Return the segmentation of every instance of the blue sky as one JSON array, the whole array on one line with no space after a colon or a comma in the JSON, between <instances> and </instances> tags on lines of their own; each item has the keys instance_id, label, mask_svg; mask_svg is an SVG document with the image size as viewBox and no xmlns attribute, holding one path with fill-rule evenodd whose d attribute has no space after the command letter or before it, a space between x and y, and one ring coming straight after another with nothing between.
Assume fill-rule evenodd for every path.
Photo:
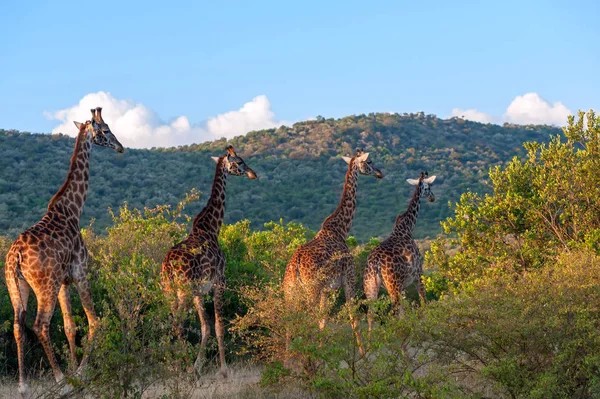
<instances>
[{"instance_id":1,"label":"blue sky","mask_svg":"<svg viewBox=\"0 0 600 399\"><path fill-rule=\"evenodd\" d=\"M533 102L544 101L534 116L546 121L562 120L565 112L600 107L599 2L590 1L409 1L260 1L246 2L160 1L118 1L86 2L68 1L0 1L3 31L0 42L0 127L39 132L50 132L62 128L86 106L85 95L102 93L88 98L88 102L106 101L115 120L134 108L144 112L119 123L125 130L134 123L150 125L153 131L131 135L129 144L157 135L162 126L169 127L157 143L167 145L210 138L210 134L233 135L233 130L268 127L281 121L294 122L318 115L333 117L372 112L412 112L421 110L444 118L468 109L467 117L494 122L510 121L528 122L513 111L506 116L507 108L519 96L534 92L538 97L525 98L513 108L525 109ZM168 138L176 130L182 133L179 141ZM212 120L216 127L210 131L206 122ZM565 108L553 108L557 101ZM263 113L254 119L253 112Z\"/></svg>"}]
</instances>

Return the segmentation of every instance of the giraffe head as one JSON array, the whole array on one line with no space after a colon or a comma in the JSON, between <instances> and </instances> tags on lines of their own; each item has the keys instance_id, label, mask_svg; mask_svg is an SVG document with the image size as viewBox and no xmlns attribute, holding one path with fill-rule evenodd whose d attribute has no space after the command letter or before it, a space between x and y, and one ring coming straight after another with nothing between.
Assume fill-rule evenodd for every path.
<instances>
[{"instance_id":1,"label":"giraffe head","mask_svg":"<svg viewBox=\"0 0 600 399\"><path fill-rule=\"evenodd\" d=\"M242 158L237 155L232 145L228 145L226 148L227 154L222 157L224 160L224 165L229 175L238 176L247 176L251 179L257 179L258 177L252 169L248 167ZM218 157L212 157L213 160L218 163L220 158Z\"/></svg>"},{"instance_id":2,"label":"giraffe head","mask_svg":"<svg viewBox=\"0 0 600 399\"><path fill-rule=\"evenodd\" d=\"M348 157L342 157L345 162L350 163L354 159L357 165L360 174L374 176L379 179L383 177L382 172L376 167L372 163L372 161L368 159L370 153L365 153L363 149L357 149L355 154L352 158Z\"/></svg>"},{"instance_id":3,"label":"giraffe head","mask_svg":"<svg viewBox=\"0 0 600 399\"><path fill-rule=\"evenodd\" d=\"M124 148L112 132L107 124L103 120L101 115L102 107L98 107L95 109L91 109L92 116L91 121L86 122L86 126L88 123L93 130L92 134L93 136L93 143L100 146L111 148L120 153L124 153ZM81 129L82 124L78 122L74 122L77 127Z\"/></svg>"},{"instance_id":4,"label":"giraffe head","mask_svg":"<svg viewBox=\"0 0 600 399\"><path fill-rule=\"evenodd\" d=\"M420 176L418 180L412 179L407 179L407 182L412 185L417 185L421 183L422 185L421 197L426 197L429 202L435 202L435 197L431 190L431 186L436 178L435 174L429 178L427 171L425 172L421 172Z\"/></svg>"}]
</instances>

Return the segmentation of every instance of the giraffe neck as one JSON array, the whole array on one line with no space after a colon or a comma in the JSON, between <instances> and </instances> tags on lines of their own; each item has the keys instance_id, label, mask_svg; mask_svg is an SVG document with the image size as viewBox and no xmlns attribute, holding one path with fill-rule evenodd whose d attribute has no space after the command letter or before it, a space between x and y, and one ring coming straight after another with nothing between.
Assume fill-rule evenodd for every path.
<instances>
[{"instance_id":1,"label":"giraffe neck","mask_svg":"<svg viewBox=\"0 0 600 399\"><path fill-rule=\"evenodd\" d=\"M358 169L354 158L349 164L341 200L337 208L331 215L327 217L323 223L319 235L323 232L332 232L345 240L351 228L355 212L356 204L356 198L358 175Z\"/></svg>"},{"instance_id":2,"label":"giraffe neck","mask_svg":"<svg viewBox=\"0 0 600 399\"><path fill-rule=\"evenodd\" d=\"M220 157L216 167L214 180L210 197L205 207L195 218L193 222L192 234L197 234L208 233L218 237L224 217L225 201L225 191L227 174L225 168L225 157Z\"/></svg>"},{"instance_id":3,"label":"giraffe neck","mask_svg":"<svg viewBox=\"0 0 600 399\"><path fill-rule=\"evenodd\" d=\"M66 216L72 217L79 220L86 200L89 182L89 161L92 144L92 133L85 129L78 134L75 145L67 178L65 182L62 186L52 198L48 205L48 211L54 210Z\"/></svg>"},{"instance_id":4,"label":"giraffe neck","mask_svg":"<svg viewBox=\"0 0 600 399\"><path fill-rule=\"evenodd\" d=\"M408 206L407 210L402 214L397 217L396 222L393 233L393 235L405 235L408 233L411 237L414 229L420 208L420 202L422 194L423 186L422 180L415 186L415 190Z\"/></svg>"}]
</instances>

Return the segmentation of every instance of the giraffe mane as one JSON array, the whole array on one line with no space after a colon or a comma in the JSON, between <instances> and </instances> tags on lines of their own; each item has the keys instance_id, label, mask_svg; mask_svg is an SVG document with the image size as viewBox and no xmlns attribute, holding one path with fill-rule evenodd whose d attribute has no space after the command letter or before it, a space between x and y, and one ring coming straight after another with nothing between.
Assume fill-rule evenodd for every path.
<instances>
[{"instance_id":1,"label":"giraffe mane","mask_svg":"<svg viewBox=\"0 0 600 399\"><path fill-rule=\"evenodd\" d=\"M397 226L402 220L408 216L410 209L411 204L415 201L419 201L421 199L417 197L419 196L420 185L421 186L422 186L423 174L422 172L421 175L419 179L417 184L416 184L407 209L401 214L396 217L395 222L395 226Z\"/></svg>"},{"instance_id":2,"label":"giraffe mane","mask_svg":"<svg viewBox=\"0 0 600 399\"><path fill-rule=\"evenodd\" d=\"M211 189L211 194L206 205L195 217L192 223L192 230L205 218L206 214L209 210L209 206L211 199L216 198L214 185ZM226 155L219 156L217 161L216 170L222 168L226 158L228 154L224 154ZM215 176L216 172L215 170Z\"/></svg>"},{"instance_id":3,"label":"giraffe mane","mask_svg":"<svg viewBox=\"0 0 600 399\"><path fill-rule=\"evenodd\" d=\"M56 202L64 193L68 187L68 184L72 179L75 167L75 161L81 149L81 143L83 135L87 127L87 121L86 123L82 123L77 137L75 146L70 162L70 166L67 178L61 187L51 199L49 202L47 210L50 210L54 206Z\"/></svg>"},{"instance_id":4,"label":"giraffe mane","mask_svg":"<svg viewBox=\"0 0 600 399\"><path fill-rule=\"evenodd\" d=\"M338 213L338 210L342 204L344 200L343 194L346 190L349 183L349 178L351 174L353 169L353 165L356 161L357 156L353 156L355 157L352 157L348 165L349 165L345 175L345 179L343 188L342 192L342 196L338 205L334 211L333 213L326 217L322 224L321 225L321 230L325 227L327 222L336 217Z\"/></svg>"}]
</instances>

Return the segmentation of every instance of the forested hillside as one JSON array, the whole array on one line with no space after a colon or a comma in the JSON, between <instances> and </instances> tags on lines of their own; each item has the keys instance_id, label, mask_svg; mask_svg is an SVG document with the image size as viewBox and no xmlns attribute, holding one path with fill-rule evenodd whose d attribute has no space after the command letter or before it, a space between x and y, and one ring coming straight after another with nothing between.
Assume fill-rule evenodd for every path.
<instances>
[{"instance_id":1,"label":"forested hillside","mask_svg":"<svg viewBox=\"0 0 600 399\"><path fill-rule=\"evenodd\" d=\"M272 220L297 221L316 231L325 216L332 212L340 198L347 164L338 156L352 154L357 146L370 152L373 163L381 168L385 176L380 180L362 176L359 183L357 212L351 233L360 240L386 235L391 231L395 216L405 210L413 189L404 179L415 178L422 169L438 176L432 189L438 201L423 205L416 233L418 237L435 236L440 232L440 221L452 214L447 202L455 203L463 192L470 190L482 193L489 190L485 184L489 167L507 162L515 155L523 155L522 142L527 141L547 142L550 135L562 134L560 129L544 126L526 126L482 124L455 118L444 120L431 115L378 113L334 119L318 118L288 127L252 132L228 141L259 175L259 181L230 177L228 184L226 223L248 218L255 230ZM224 154L225 139L175 148L143 150L128 149L123 155L96 146L92 154L90 190L82 222L84 226L94 217L96 231L101 231L111 222L107 207L115 209L125 201L137 208L177 203L194 187L202 192L201 200L188 210L193 213L201 209L210 190L215 164L209 157ZM42 217L49 200L65 179L74 142L73 138L61 135L33 134L11 130L0 130L0 234L14 236Z\"/></svg>"}]
</instances>

